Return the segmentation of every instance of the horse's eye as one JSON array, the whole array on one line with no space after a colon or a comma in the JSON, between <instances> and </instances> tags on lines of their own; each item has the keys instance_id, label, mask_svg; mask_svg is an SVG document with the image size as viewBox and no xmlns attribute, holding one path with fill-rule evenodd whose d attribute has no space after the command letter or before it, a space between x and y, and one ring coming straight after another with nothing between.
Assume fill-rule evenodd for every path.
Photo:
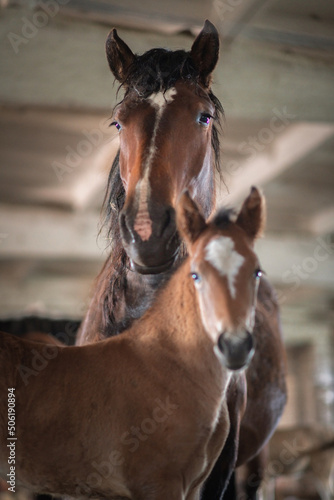
<instances>
[{"instance_id":1,"label":"horse's eye","mask_svg":"<svg viewBox=\"0 0 334 500\"><path fill-rule=\"evenodd\" d=\"M118 131L120 131L122 127L121 126L119 122L115 121L114 121L109 125L111 126L115 126Z\"/></svg>"},{"instance_id":2,"label":"horse's eye","mask_svg":"<svg viewBox=\"0 0 334 500\"><path fill-rule=\"evenodd\" d=\"M199 284L201 282L201 278L199 274L195 272L191 273L191 276L195 283L195 284Z\"/></svg>"},{"instance_id":3,"label":"horse's eye","mask_svg":"<svg viewBox=\"0 0 334 500\"><path fill-rule=\"evenodd\" d=\"M201 113L198 119L198 122L202 125L206 126L207 127L210 123L212 117L211 115L206 113Z\"/></svg>"},{"instance_id":4,"label":"horse's eye","mask_svg":"<svg viewBox=\"0 0 334 500\"><path fill-rule=\"evenodd\" d=\"M257 268L254 273L254 277L257 279L260 279L263 274L263 271L259 268Z\"/></svg>"}]
</instances>

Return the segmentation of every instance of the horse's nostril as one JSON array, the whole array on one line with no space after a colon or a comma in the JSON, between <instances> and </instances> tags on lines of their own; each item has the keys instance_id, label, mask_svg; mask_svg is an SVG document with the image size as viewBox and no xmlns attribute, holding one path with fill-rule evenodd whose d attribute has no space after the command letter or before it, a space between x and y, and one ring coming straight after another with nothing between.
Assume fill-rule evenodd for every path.
<instances>
[{"instance_id":1,"label":"horse's nostril","mask_svg":"<svg viewBox=\"0 0 334 500\"><path fill-rule=\"evenodd\" d=\"M160 220L160 228L159 235L160 237L164 237L165 240L169 240L176 232L176 228L175 211L172 207L170 207L165 210L163 217Z\"/></svg>"},{"instance_id":2,"label":"horse's nostril","mask_svg":"<svg viewBox=\"0 0 334 500\"><path fill-rule=\"evenodd\" d=\"M160 238L168 228L171 222L171 217L170 210L167 210L165 214L164 219L161 225L160 232Z\"/></svg>"},{"instance_id":3,"label":"horse's nostril","mask_svg":"<svg viewBox=\"0 0 334 500\"><path fill-rule=\"evenodd\" d=\"M134 239L133 233L127 222L127 218L125 213L121 212L119 219L121 233L123 238L128 242L131 240L135 240Z\"/></svg>"},{"instance_id":4,"label":"horse's nostril","mask_svg":"<svg viewBox=\"0 0 334 500\"><path fill-rule=\"evenodd\" d=\"M121 213L119 218L120 226L121 230L127 232L125 231L129 231L128 230L126 223L126 219L125 214Z\"/></svg>"}]
</instances>

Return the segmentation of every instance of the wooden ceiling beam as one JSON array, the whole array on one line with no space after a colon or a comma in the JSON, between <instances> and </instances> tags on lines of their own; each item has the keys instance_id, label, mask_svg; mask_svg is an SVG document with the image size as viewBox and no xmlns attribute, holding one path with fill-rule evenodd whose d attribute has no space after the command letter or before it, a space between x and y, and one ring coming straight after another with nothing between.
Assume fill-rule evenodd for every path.
<instances>
[{"instance_id":1,"label":"wooden ceiling beam","mask_svg":"<svg viewBox=\"0 0 334 500\"><path fill-rule=\"evenodd\" d=\"M113 86L113 78L109 71L104 49L108 28L92 22L75 22L61 17L62 29L59 29L60 16L56 16L29 38L23 37L24 24L22 19L32 19L32 11L22 5L3 10L0 22L0 36L7 42L0 45L0 56L4 69L0 92L0 104L15 104L19 106L49 106L100 111L105 114L122 96L117 94L118 85ZM313 51L300 54L282 51L280 45L237 38L228 51L222 53L214 77L214 90L224 105L227 119L270 119L273 107L281 109L285 106L298 120L323 121L333 122L334 106L332 87L334 72L332 61L326 52L323 57L315 57ZM189 50L193 41L192 37L181 34L171 36L149 32L121 29L119 34L137 54L154 47L184 48ZM7 37L11 34L22 38L22 42L17 45ZM212 22L220 22L217 16ZM249 2L237 2L241 5Z\"/></svg>"},{"instance_id":2,"label":"wooden ceiling beam","mask_svg":"<svg viewBox=\"0 0 334 500\"><path fill-rule=\"evenodd\" d=\"M278 176L284 171L292 166L304 158L334 134L334 126L330 124L320 123L293 123L295 124L289 125L275 136L275 131L270 128L262 129L254 139L259 146L256 150L256 142L251 147L250 143L246 143L245 151L250 150L252 153L249 159L231 165L230 172L228 170L225 176L229 194L225 195L226 187L222 188L221 198L226 202L232 206L241 200L248 194L249 190L252 185L262 186ZM260 141L262 135L264 140L268 141L267 145Z\"/></svg>"},{"instance_id":3,"label":"wooden ceiling beam","mask_svg":"<svg viewBox=\"0 0 334 500\"><path fill-rule=\"evenodd\" d=\"M103 260L106 256L104 252L108 242L102 238L97 242L99 215L95 212L69 212L46 208L12 205L0 205L0 258L23 259L46 259L53 260L62 259L66 260L73 259L79 260L84 259Z\"/></svg>"},{"instance_id":4,"label":"wooden ceiling beam","mask_svg":"<svg viewBox=\"0 0 334 500\"><path fill-rule=\"evenodd\" d=\"M103 262L107 255L106 249L108 241L102 236L97 240L99 218L96 212L86 212L73 213L48 209L41 210L37 208L0 205L0 260L18 261L28 259L38 261L61 261L65 263L72 260L78 261L82 260L96 262ZM278 284L295 286L302 283L334 289L334 246L328 235L311 238L297 238L269 234L257 243L262 265L271 279Z\"/></svg>"}]
</instances>

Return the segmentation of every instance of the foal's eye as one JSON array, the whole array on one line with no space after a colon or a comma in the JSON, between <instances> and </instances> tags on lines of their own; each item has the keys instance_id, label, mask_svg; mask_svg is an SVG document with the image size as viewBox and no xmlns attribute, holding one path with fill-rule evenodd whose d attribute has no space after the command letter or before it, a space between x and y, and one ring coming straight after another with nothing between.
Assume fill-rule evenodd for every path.
<instances>
[{"instance_id":1,"label":"foal's eye","mask_svg":"<svg viewBox=\"0 0 334 500\"><path fill-rule=\"evenodd\" d=\"M257 279L260 279L263 274L263 271L259 268L257 269L256 269L254 273L254 277Z\"/></svg>"},{"instance_id":2,"label":"foal's eye","mask_svg":"<svg viewBox=\"0 0 334 500\"><path fill-rule=\"evenodd\" d=\"M199 284L201 282L201 278L199 274L195 272L191 273L191 276L195 283L195 284Z\"/></svg>"},{"instance_id":3,"label":"foal's eye","mask_svg":"<svg viewBox=\"0 0 334 500\"><path fill-rule=\"evenodd\" d=\"M198 122L206 127L209 125L212 118L213 117L209 114L207 113L203 113L199 115Z\"/></svg>"},{"instance_id":4,"label":"foal's eye","mask_svg":"<svg viewBox=\"0 0 334 500\"><path fill-rule=\"evenodd\" d=\"M109 125L111 126L115 126L118 131L120 131L122 127L121 126L119 122L115 121L114 121Z\"/></svg>"}]
</instances>

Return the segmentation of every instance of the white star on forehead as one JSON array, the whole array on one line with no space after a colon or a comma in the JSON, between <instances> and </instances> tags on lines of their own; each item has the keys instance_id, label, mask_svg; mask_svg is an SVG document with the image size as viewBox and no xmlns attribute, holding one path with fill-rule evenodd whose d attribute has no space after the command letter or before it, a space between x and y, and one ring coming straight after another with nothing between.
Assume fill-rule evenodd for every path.
<instances>
[{"instance_id":1,"label":"white star on forehead","mask_svg":"<svg viewBox=\"0 0 334 500\"><path fill-rule=\"evenodd\" d=\"M226 276L228 281L229 288L232 298L235 298L236 294L235 285L235 279L238 273L238 272L244 261L244 257L238 253L235 249L233 240L229 237L221 236L210 241L206 247L206 260L216 268L222 276Z\"/></svg>"},{"instance_id":2,"label":"white star on forehead","mask_svg":"<svg viewBox=\"0 0 334 500\"><path fill-rule=\"evenodd\" d=\"M173 98L177 93L177 91L175 87L173 87L164 92L158 92L151 95L148 98L151 104L159 109L163 108L169 103L173 100Z\"/></svg>"}]
</instances>

